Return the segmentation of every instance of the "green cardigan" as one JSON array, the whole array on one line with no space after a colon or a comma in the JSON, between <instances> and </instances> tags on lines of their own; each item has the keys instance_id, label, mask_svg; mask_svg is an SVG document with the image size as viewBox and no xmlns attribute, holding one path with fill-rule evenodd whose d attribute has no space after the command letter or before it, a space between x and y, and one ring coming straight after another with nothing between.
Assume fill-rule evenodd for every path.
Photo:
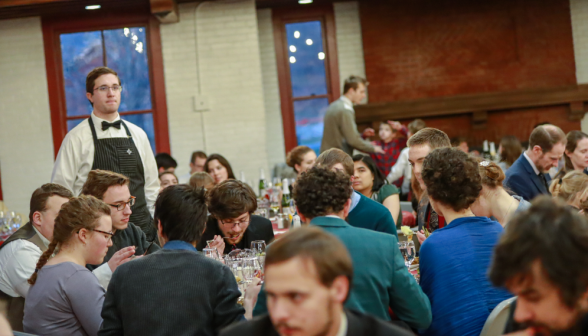
<instances>
[{"instance_id":1,"label":"green cardigan","mask_svg":"<svg viewBox=\"0 0 588 336\"><path fill-rule=\"evenodd\" d=\"M388 306L392 309L398 318L414 329L427 329L432 320L431 306L428 298L422 291L415 279L408 271L397 245L398 241L395 237L377 232L353 227L348 224L342 219L330 217L317 217L311 221L311 225L315 225L336 236L342 241L349 251L354 267L354 272L351 289L345 307L375 316L385 320L390 320ZM257 303L253 312L254 317L267 313L266 293L262 290L259 295ZM271 244L267 249L271 251Z\"/></svg>"},{"instance_id":2,"label":"green cardigan","mask_svg":"<svg viewBox=\"0 0 588 336\"><path fill-rule=\"evenodd\" d=\"M361 198L358 204L348 213L347 222L352 226L380 232L392 234L397 238L398 238L396 226L389 210L381 204L361 194L354 191L356 194L360 195Z\"/></svg>"}]
</instances>

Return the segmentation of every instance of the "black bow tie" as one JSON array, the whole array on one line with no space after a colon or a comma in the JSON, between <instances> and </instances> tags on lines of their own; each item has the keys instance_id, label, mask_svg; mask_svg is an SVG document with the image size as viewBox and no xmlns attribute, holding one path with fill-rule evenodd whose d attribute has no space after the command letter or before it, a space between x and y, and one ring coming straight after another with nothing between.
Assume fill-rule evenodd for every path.
<instances>
[{"instance_id":1,"label":"black bow tie","mask_svg":"<svg viewBox=\"0 0 588 336\"><path fill-rule=\"evenodd\" d=\"M102 121L102 130L105 131L109 128L112 127L114 127L118 129L121 129L121 121L120 119L112 123L110 123L106 121Z\"/></svg>"}]
</instances>

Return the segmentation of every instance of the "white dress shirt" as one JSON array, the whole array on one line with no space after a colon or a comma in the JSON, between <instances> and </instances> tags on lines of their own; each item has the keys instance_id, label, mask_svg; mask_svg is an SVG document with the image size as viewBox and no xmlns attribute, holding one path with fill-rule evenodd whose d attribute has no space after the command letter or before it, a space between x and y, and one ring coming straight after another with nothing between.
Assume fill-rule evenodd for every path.
<instances>
[{"instance_id":1,"label":"white dress shirt","mask_svg":"<svg viewBox=\"0 0 588 336\"><path fill-rule=\"evenodd\" d=\"M407 194L410 190L411 170L411 166L408 160L408 155L409 147L405 147L401 152L396 163L392 168L386 179L391 184L393 183L401 177L404 176L402 187L402 192Z\"/></svg>"},{"instance_id":2,"label":"white dress shirt","mask_svg":"<svg viewBox=\"0 0 588 336\"><path fill-rule=\"evenodd\" d=\"M63 141L54 165L51 182L65 186L72 191L75 195L79 195L93 164L95 150L90 125L84 120L69 132ZM145 193L147 206L152 216L154 212L154 204L160 188L157 166L147 135L141 128L127 121L123 121L129 129L142 161L145 179ZM119 129L112 127L103 132L101 122L106 121L92 113L91 118L95 126L97 139L112 138L126 138L127 134L123 126ZM119 115L114 121L119 120Z\"/></svg>"},{"instance_id":3,"label":"white dress shirt","mask_svg":"<svg viewBox=\"0 0 588 336\"><path fill-rule=\"evenodd\" d=\"M10 243L5 247L0 250L0 290L8 295L15 297L22 297L26 298L30 287L28 280L34 272L38 261L43 252L33 243L23 239L19 239ZM106 289L112 275L110 267L106 263L92 271L98 279L101 285ZM34 228L46 247L51 243Z\"/></svg>"},{"instance_id":4,"label":"white dress shirt","mask_svg":"<svg viewBox=\"0 0 588 336\"><path fill-rule=\"evenodd\" d=\"M347 335L348 325L348 321L345 312L342 312L341 315L341 319L338 332L337 332L336 336L345 336Z\"/></svg>"},{"instance_id":5,"label":"white dress shirt","mask_svg":"<svg viewBox=\"0 0 588 336\"><path fill-rule=\"evenodd\" d=\"M527 154L528 153L524 152L524 156L528 161L534 171L537 176L538 174L539 176L540 172L534 163Z\"/></svg>"}]
</instances>

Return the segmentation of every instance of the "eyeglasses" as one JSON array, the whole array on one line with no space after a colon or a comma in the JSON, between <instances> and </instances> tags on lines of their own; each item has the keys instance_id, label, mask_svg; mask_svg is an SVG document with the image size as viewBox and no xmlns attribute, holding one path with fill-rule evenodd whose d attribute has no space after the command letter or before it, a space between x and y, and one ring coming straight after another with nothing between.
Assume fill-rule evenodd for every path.
<instances>
[{"instance_id":1,"label":"eyeglasses","mask_svg":"<svg viewBox=\"0 0 588 336\"><path fill-rule=\"evenodd\" d=\"M236 227L238 224L241 228L243 224L244 225L248 225L249 221L249 219L245 221L240 221L229 223L225 223L222 219L221 222L225 227L226 228L232 229Z\"/></svg>"},{"instance_id":2,"label":"eyeglasses","mask_svg":"<svg viewBox=\"0 0 588 336\"><path fill-rule=\"evenodd\" d=\"M111 88L113 91L114 92L121 92L122 90L122 86L118 85L114 85L111 87L104 85L94 89L99 91L102 93L107 93Z\"/></svg>"},{"instance_id":3,"label":"eyeglasses","mask_svg":"<svg viewBox=\"0 0 588 336\"><path fill-rule=\"evenodd\" d=\"M125 209L126 205L129 205L129 207L133 206L135 204L136 198L137 197L131 196L131 198L126 202L122 202L115 204L107 204L110 206L114 207L119 211L121 211Z\"/></svg>"},{"instance_id":4,"label":"eyeglasses","mask_svg":"<svg viewBox=\"0 0 588 336\"><path fill-rule=\"evenodd\" d=\"M113 235L115 234L112 232L108 232L96 229L90 229L93 231L98 232L104 234L108 236L108 240L111 240Z\"/></svg>"}]
</instances>

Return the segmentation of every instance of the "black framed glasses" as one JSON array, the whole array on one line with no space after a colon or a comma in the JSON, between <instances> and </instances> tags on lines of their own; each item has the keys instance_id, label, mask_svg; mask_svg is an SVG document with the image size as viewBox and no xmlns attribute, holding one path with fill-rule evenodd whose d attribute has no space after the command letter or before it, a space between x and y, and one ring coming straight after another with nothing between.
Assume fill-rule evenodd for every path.
<instances>
[{"instance_id":1,"label":"black framed glasses","mask_svg":"<svg viewBox=\"0 0 588 336\"><path fill-rule=\"evenodd\" d=\"M239 221L227 223L222 220L221 221L225 228L232 229L238 225L241 227L243 226L241 225L248 225L250 218L247 218L249 219L243 221Z\"/></svg>"},{"instance_id":2,"label":"black framed glasses","mask_svg":"<svg viewBox=\"0 0 588 336\"><path fill-rule=\"evenodd\" d=\"M111 240L113 235L115 234L113 232L109 232L96 229L90 229L93 231L98 232L104 234L108 236L108 240Z\"/></svg>"},{"instance_id":3,"label":"black framed glasses","mask_svg":"<svg viewBox=\"0 0 588 336\"><path fill-rule=\"evenodd\" d=\"M136 200L136 197L132 196L131 196L129 200L126 202L120 202L116 204L107 204L110 206L114 207L119 211L123 211L128 204L130 208L131 207L135 204Z\"/></svg>"}]
</instances>

